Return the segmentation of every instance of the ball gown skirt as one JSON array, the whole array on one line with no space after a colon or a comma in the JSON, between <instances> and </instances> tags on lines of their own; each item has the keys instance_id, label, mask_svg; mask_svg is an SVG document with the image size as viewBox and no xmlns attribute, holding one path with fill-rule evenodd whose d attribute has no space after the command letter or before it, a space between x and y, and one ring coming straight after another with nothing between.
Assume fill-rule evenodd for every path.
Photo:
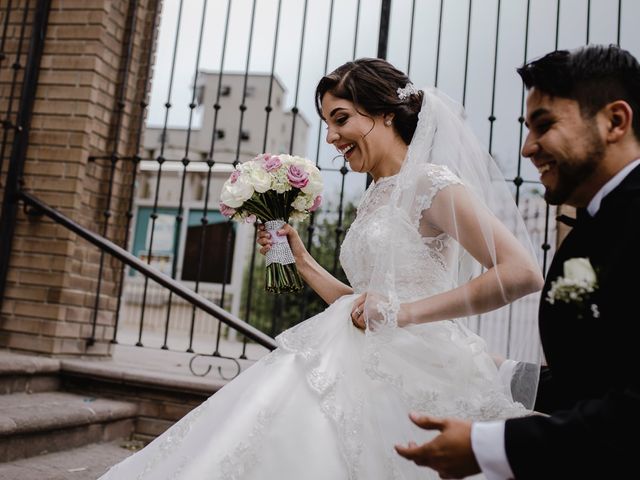
<instances>
[{"instance_id":1,"label":"ball gown skirt","mask_svg":"<svg viewBox=\"0 0 640 480\"><path fill-rule=\"evenodd\" d=\"M143 449L110 469L100 480L169 479L200 480L226 479L260 480L421 479L440 478L433 470L417 466L396 454L393 445L410 441L423 442L436 435L414 426L408 418L409 411L486 420L527 414L522 405L513 402L498 378L497 370L482 339L454 321L445 321L390 330L381 335L365 333L351 325L350 314L355 295L347 295L337 300L324 311L280 335L277 339L279 347L246 370Z\"/></svg>"}]
</instances>

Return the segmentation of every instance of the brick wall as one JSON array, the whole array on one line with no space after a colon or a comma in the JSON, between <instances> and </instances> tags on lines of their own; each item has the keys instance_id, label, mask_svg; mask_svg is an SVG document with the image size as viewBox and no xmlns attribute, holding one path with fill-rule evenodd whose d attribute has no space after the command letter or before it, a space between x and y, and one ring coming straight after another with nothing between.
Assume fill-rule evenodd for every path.
<instances>
[{"instance_id":1,"label":"brick wall","mask_svg":"<svg viewBox=\"0 0 640 480\"><path fill-rule=\"evenodd\" d=\"M132 165L131 160L118 160L113 170L109 158L91 161L90 157L108 157L114 152L123 157L136 155L138 129L149 71L149 53L155 33L157 3L161 0L139 0L135 21L133 45L128 71L124 73L129 6L133 2L112 0L58 0L52 2L25 166L24 189L95 233L103 233L109 186L112 177L110 215L106 237L122 245L125 236L126 212L131 191ZM55 355L109 355L114 323L121 264L105 255L95 345L88 346L86 340L91 334L100 260L99 250L62 227L44 218L30 218L20 211L9 263L10 267L0 320L0 346ZM122 83L126 84L123 114L119 117L118 99ZM2 92L7 90L6 76L1 76ZM14 11L24 7L24 2L14 2Z\"/></svg>"}]
</instances>

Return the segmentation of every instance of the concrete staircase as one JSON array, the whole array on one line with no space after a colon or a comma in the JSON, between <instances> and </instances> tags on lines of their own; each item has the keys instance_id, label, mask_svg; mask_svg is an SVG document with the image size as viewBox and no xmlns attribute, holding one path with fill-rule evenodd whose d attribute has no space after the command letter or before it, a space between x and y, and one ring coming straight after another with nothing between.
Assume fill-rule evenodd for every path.
<instances>
[{"instance_id":1,"label":"concrete staircase","mask_svg":"<svg viewBox=\"0 0 640 480\"><path fill-rule=\"evenodd\" d=\"M136 403L102 398L60 391L61 382L59 361L45 358L2 353L0 355L0 463L0 480L14 478L27 479L23 474L17 477L10 473L15 465L7 463L21 459L55 452L68 451L115 440L129 438L134 430L138 407ZM92 478L71 475L67 477L53 477L42 471L37 478L43 479L56 478Z\"/></svg>"},{"instance_id":2,"label":"concrete staircase","mask_svg":"<svg viewBox=\"0 0 640 480\"><path fill-rule=\"evenodd\" d=\"M106 359L76 358L58 360L0 350L0 480L95 480L111 466L117 463L153 439L227 383L220 375L194 376L188 368L192 354L120 345L115 345L113 357ZM198 358L197 371L206 371L207 365L215 371L220 370L225 378L238 373L232 362L216 357ZM259 358L267 349L249 344L250 358ZM256 360L240 360L243 370ZM238 355L243 346L239 343L229 346L238 350L232 355Z\"/></svg>"}]
</instances>

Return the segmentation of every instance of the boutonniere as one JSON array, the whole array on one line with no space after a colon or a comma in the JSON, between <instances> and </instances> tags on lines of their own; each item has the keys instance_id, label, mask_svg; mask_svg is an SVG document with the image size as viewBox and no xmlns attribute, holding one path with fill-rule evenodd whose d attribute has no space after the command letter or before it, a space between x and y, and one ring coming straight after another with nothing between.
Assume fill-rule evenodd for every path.
<instances>
[{"instance_id":1,"label":"boutonniere","mask_svg":"<svg viewBox=\"0 0 640 480\"><path fill-rule=\"evenodd\" d=\"M569 304L573 303L579 306L584 306L589 297L598 287L596 272L590 263L588 258L573 258L564 262L563 267L563 276L559 277L551 283L551 287L547 294L546 301L552 305L557 302L561 302ZM590 307L594 318L599 318L599 313L598 308L596 304L591 304Z\"/></svg>"}]
</instances>

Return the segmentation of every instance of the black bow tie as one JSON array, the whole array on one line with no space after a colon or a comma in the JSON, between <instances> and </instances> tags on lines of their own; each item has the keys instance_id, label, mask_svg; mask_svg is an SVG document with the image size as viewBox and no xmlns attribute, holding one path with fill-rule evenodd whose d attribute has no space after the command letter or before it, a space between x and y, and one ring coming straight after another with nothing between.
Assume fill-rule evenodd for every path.
<instances>
[{"instance_id":1,"label":"black bow tie","mask_svg":"<svg viewBox=\"0 0 640 480\"><path fill-rule=\"evenodd\" d=\"M592 217L588 212L586 208L577 208L576 211L576 218L570 217L566 215L562 214L557 216L556 220L567 225L574 228L577 224L582 223L591 219Z\"/></svg>"}]
</instances>

